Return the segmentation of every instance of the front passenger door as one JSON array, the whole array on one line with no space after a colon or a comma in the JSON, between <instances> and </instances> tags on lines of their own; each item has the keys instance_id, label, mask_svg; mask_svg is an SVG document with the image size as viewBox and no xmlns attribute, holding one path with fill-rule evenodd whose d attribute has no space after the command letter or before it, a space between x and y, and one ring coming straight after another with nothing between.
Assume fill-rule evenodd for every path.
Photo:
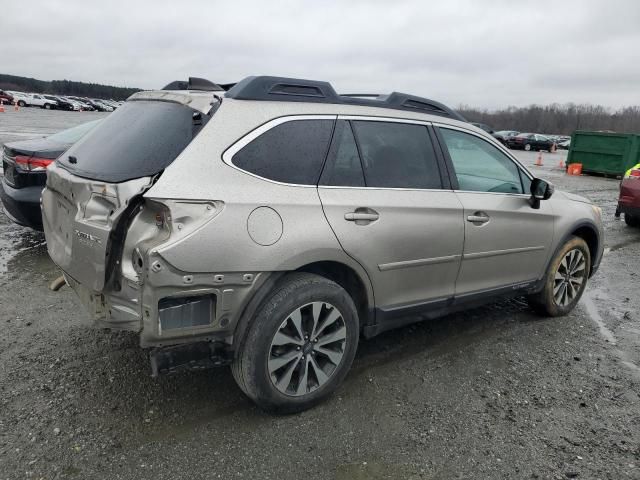
<instances>
[{"instance_id":1,"label":"front passenger door","mask_svg":"<svg viewBox=\"0 0 640 480\"><path fill-rule=\"evenodd\" d=\"M465 242L460 272L456 284L456 296L487 292L505 287L517 287L535 281L542 275L553 237L554 217L550 202L541 202L540 209L533 209L528 202L531 179L520 166L493 144L477 135L462 130L440 127L439 134L450 161L458 184L455 191L464 208Z\"/></svg>"}]
</instances>

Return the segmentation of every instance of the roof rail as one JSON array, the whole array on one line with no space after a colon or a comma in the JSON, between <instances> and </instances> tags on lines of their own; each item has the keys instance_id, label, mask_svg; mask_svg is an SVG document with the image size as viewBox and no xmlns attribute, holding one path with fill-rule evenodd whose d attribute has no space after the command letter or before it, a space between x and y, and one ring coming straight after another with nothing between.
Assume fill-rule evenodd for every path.
<instances>
[{"instance_id":1,"label":"roof rail","mask_svg":"<svg viewBox=\"0 0 640 480\"><path fill-rule=\"evenodd\" d=\"M269 76L249 76L237 83L227 91L225 97L242 100L304 102L334 104L342 104L368 106L418 112L448 117L467 122L461 115L443 104L426 98L395 92L388 95L360 94L338 95L329 82Z\"/></svg>"},{"instance_id":2,"label":"roof rail","mask_svg":"<svg viewBox=\"0 0 640 480\"><path fill-rule=\"evenodd\" d=\"M162 90L188 90L211 91L221 91L225 90L220 86L208 80L200 78L194 77L189 77L187 81L174 81L166 85Z\"/></svg>"}]
</instances>

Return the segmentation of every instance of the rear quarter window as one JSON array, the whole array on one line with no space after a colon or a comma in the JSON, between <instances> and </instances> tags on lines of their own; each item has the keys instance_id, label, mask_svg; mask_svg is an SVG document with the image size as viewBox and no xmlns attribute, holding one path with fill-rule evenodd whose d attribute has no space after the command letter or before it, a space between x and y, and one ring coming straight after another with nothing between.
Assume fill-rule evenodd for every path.
<instances>
[{"instance_id":1,"label":"rear quarter window","mask_svg":"<svg viewBox=\"0 0 640 480\"><path fill-rule=\"evenodd\" d=\"M273 127L246 145L233 156L231 161L234 166L253 174L267 179L284 183L306 185L316 185L329 147L334 124L334 120L326 119L316 120L292 120Z\"/></svg>"}]
</instances>

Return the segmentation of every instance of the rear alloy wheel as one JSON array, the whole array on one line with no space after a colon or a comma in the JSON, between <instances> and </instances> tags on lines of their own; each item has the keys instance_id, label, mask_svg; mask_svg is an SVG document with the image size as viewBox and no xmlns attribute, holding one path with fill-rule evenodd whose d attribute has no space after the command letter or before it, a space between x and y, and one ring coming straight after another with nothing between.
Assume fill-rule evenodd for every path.
<instances>
[{"instance_id":1,"label":"rear alloy wheel","mask_svg":"<svg viewBox=\"0 0 640 480\"><path fill-rule=\"evenodd\" d=\"M625 213L624 218L626 224L631 227L640 227L640 217Z\"/></svg>"},{"instance_id":2,"label":"rear alloy wheel","mask_svg":"<svg viewBox=\"0 0 640 480\"><path fill-rule=\"evenodd\" d=\"M525 144L524 149L526 151L530 151L531 149L531 145L529 144Z\"/></svg>"},{"instance_id":3,"label":"rear alloy wheel","mask_svg":"<svg viewBox=\"0 0 640 480\"><path fill-rule=\"evenodd\" d=\"M21 107L25 107L26 105L24 101L20 100L19 102L18 100L18 105Z\"/></svg>"},{"instance_id":4,"label":"rear alloy wheel","mask_svg":"<svg viewBox=\"0 0 640 480\"><path fill-rule=\"evenodd\" d=\"M528 297L529 302L534 309L541 314L554 317L568 314L576 305L585 290L591 266L590 251L585 241L578 237L571 237L555 255L545 276L543 289L538 293Z\"/></svg>"},{"instance_id":5,"label":"rear alloy wheel","mask_svg":"<svg viewBox=\"0 0 640 480\"><path fill-rule=\"evenodd\" d=\"M346 328L342 314L334 305L322 302L314 302L295 309L283 322L271 341L268 363L268 369L272 383L281 392L287 395L298 396L306 395L325 385L332 375L340 365L344 357L346 338ZM302 325L305 318L307 325Z\"/></svg>"},{"instance_id":6,"label":"rear alloy wheel","mask_svg":"<svg viewBox=\"0 0 640 480\"><path fill-rule=\"evenodd\" d=\"M347 292L336 283L321 276L305 273L293 273L286 276L258 309L232 367L233 375L241 389L263 410L285 413L298 412L312 407L330 395L346 376L356 352L359 333L357 312L353 301Z\"/></svg>"}]
</instances>

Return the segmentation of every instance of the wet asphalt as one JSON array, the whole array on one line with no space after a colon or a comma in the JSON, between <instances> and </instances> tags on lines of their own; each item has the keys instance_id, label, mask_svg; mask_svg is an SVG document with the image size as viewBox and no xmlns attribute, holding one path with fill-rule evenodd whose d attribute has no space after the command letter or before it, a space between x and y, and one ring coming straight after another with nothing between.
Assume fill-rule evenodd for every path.
<instances>
[{"instance_id":1,"label":"wet asphalt","mask_svg":"<svg viewBox=\"0 0 640 480\"><path fill-rule=\"evenodd\" d=\"M639 479L640 469L640 232L614 217L619 181L593 176L568 177L558 165L567 153L543 154L543 167L533 167L537 153L517 152L518 157L535 172L563 189L588 197L603 208L607 249L602 265L577 308L567 317L555 319L537 317L522 299L509 300L386 333L362 343L351 372L334 397L311 411L277 418L261 412L241 394L227 368L151 379L147 357L134 334L93 329L70 289L51 293L47 284L60 274L48 257L42 234L14 225L0 212L0 479L147 479L248 479L369 479L532 478ZM0 143L54 132L103 115L89 112L52 112L31 108L0 113Z\"/></svg>"}]
</instances>

